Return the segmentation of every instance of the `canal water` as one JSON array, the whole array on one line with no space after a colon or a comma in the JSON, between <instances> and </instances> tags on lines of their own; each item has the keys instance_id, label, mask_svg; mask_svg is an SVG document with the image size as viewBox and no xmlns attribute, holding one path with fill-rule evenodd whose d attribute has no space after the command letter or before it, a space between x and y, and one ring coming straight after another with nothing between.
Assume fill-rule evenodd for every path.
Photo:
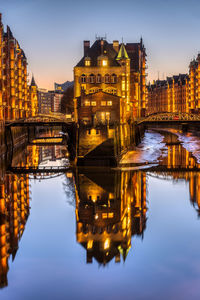
<instances>
[{"instance_id":1,"label":"canal water","mask_svg":"<svg viewBox=\"0 0 200 300\"><path fill-rule=\"evenodd\" d=\"M148 131L145 135L141 145L129 152L123 159L121 168L113 169L83 169L69 170L64 173L44 172L44 167L67 166L68 156L65 146L59 145L44 146L30 145L13 153L12 159L5 165L3 160L1 164L0 199L0 299L148 299L200 299L200 267L200 177L199 152L200 138L193 133L174 132L178 137L177 142L170 141L159 131ZM41 168L39 173L33 173L33 168ZM32 175L25 172L32 166Z\"/></svg>"}]
</instances>

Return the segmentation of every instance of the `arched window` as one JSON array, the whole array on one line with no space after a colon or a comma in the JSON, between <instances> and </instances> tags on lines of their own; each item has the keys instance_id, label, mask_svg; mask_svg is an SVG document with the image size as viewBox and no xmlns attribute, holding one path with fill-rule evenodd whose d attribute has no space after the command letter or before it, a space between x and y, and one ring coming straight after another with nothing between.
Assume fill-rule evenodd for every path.
<instances>
[{"instance_id":1,"label":"arched window","mask_svg":"<svg viewBox=\"0 0 200 300\"><path fill-rule=\"evenodd\" d=\"M90 74L89 77L89 83L95 83L95 78L94 74Z\"/></svg>"},{"instance_id":2,"label":"arched window","mask_svg":"<svg viewBox=\"0 0 200 300\"><path fill-rule=\"evenodd\" d=\"M111 75L107 74L105 76L105 83L110 83L110 76Z\"/></svg>"},{"instance_id":3,"label":"arched window","mask_svg":"<svg viewBox=\"0 0 200 300\"><path fill-rule=\"evenodd\" d=\"M101 75L102 74L98 74L96 78L96 83L101 83L102 80Z\"/></svg>"},{"instance_id":4,"label":"arched window","mask_svg":"<svg viewBox=\"0 0 200 300\"><path fill-rule=\"evenodd\" d=\"M86 83L86 76L87 75L83 74L81 76L81 83Z\"/></svg>"},{"instance_id":5,"label":"arched window","mask_svg":"<svg viewBox=\"0 0 200 300\"><path fill-rule=\"evenodd\" d=\"M112 74L111 79L111 83L117 83L117 78L116 74Z\"/></svg>"}]
</instances>

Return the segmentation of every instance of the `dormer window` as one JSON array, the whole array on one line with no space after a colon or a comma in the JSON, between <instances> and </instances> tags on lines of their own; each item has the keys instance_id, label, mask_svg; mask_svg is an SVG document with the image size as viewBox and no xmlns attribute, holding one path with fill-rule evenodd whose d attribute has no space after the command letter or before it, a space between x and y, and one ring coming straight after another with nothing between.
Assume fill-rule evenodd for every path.
<instances>
[{"instance_id":1,"label":"dormer window","mask_svg":"<svg viewBox=\"0 0 200 300\"><path fill-rule=\"evenodd\" d=\"M85 57L84 64L85 62L85 66L91 66L91 61L90 57Z\"/></svg>"},{"instance_id":2,"label":"dormer window","mask_svg":"<svg viewBox=\"0 0 200 300\"><path fill-rule=\"evenodd\" d=\"M99 56L97 60L98 60L98 66L104 67L108 66L108 57L106 55L102 55L100 56Z\"/></svg>"},{"instance_id":3,"label":"dormer window","mask_svg":"<svg viewBox=\"0 0 200 300\"><path fill-rule=\"evenodd\" d=\"M102 66L107 66L108 62L106 59L103 59L102 62Z\"/></svg>"}]
</instances>

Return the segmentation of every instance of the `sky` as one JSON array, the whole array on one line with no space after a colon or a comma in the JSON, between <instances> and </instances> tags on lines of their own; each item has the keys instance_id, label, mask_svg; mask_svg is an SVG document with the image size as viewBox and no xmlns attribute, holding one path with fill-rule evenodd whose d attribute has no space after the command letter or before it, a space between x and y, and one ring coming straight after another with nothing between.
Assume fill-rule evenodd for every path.
<instances>
[{"instance_id":1,"label":"sky","mask_svg":"<svg viewBox=\"0 0 200 300\"><path fill-rule=\"evenodd\" d=\"M83 56L83 40L90 40L92 44L95 40L95 36L107 36L107 41L110 42L117 40L127 42L139 42L141 35L145 46L147 54L148 76L147 80L151 81L158 78L158 73L160 79L180 73L187 73L190 60L197 56L200 49L200 40L199 36L200 20L199 14L200 6L200 1L196 0L167 0L163 1L155 0L100 0L96 1L82 0L53 0L0 0L0 13L1 11L4 26L9 25L15 37L27 56L30 77L33 73L37 84L41 88L53 89L55 82L62 83L68 80L73 80L73 68Z\"/></svg>"}]
</instances>

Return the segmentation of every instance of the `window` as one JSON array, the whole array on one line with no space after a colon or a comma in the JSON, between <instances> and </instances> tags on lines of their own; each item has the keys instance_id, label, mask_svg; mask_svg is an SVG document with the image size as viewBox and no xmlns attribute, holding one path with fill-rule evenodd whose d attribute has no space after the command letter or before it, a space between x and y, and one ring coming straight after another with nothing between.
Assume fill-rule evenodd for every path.
<instances>
[{"instance_id":1,"label":"window","mask_svg":"<svg viewBox=\"0 0 200 300\"><path fill-rule=\"evenodd\" d=\"M89 78L89 82L92 83L94 83L95 82L95 78L94 74L90 74Z\"/></svg>"},{"instance_id":2,"label":"window","mask_svg":"<svg viewBox=\"0 0 200 300\"><path fill-rule=\"evenodd\" d=\"M90 60L85 60L85 66L90 66Z\"/></svg>"},{"instance_id":3,"label":"window","mask_svg":"<svg viewBox=\"0 0 200 300\"><path fill-rule=\"evenodd\" d=\"M86 83L86 75L84 74L82 75L81 76L81 83Z\"/></svg>"},{"instance_id":4,"label":"window","mask_svg":"<svg viewBox=\"0 0 200 300\"><path fill-rule=\"evenodd\" d=\"M85 106L90 106L90 101L86 100L85 102Z\"/></svg>"},{"instance_id":5,"label":"window","mask_svg":"<svg viewBox=\"0 0 200 300\"><path fill-rule=\"evenodd\" d=\"M92 101L91 104L92 106L96 106L96 101Z\"/></svg>"},{"instance_id":6,"label":"window","mask_svg":"<svg viewBox=\"0 0 200 300\"><path fill-rule=\"evenodd\" d=\"M107 105L110 106L112 106L112 101L107 101Z\"/></svg>"},{"instance_id":7,"label":"window","mask_svg":"<svg viewBox=\"0 0 200 300\"><path fill-rule=\"evenodd\" d=\"M109 74L106 74L105 77L105 83L110 83L110 78Z\"/></svg>"},{"instance_id":8,"label":"window","mask_svg":"<svg viewBox=\"0 0 200 300\"><path fill-rule=\"evenodd\" d=\"M110 120L110 112L101 112L101 122L104 123L105 123L105 122Z\"/></svg>"},{"instance_id":9,"label":"window","mask_svg":"<svg viewBox=\"0 0 200 300\"><path fill-rule=\"evenodd\" d=\"M91 65L91 61L90 57L85 57L84 63L85 61L85 66L90 66Z\"/></svg>"},{"instance_id":10,"label":"window","mask_svg":"<svg viewBox=\"0 0 200 300\"><path fill-rule=\"evenodd\" d=\"M106 101L101 101L101 106L106 106Z\"/></svg>"},{"instance_id":11,"label":"window","mask_svg":"<svg viewBox=\"0 0 200 300\"><path fill-rule=\"evenodd\" d=\"M96 82L99 83L101 83L101 75L99 73L96 78Z\"/></svg>"},{"instance_id":12,"label":"window","mask_svg":"<svg viewBox=\"0 0 200 300\"><path fill-rule=\"evenodd\" d=\"M117 83L117 76L114 74L112 74L111 79L111 83Z\"/></svg>"}]
</instances>

